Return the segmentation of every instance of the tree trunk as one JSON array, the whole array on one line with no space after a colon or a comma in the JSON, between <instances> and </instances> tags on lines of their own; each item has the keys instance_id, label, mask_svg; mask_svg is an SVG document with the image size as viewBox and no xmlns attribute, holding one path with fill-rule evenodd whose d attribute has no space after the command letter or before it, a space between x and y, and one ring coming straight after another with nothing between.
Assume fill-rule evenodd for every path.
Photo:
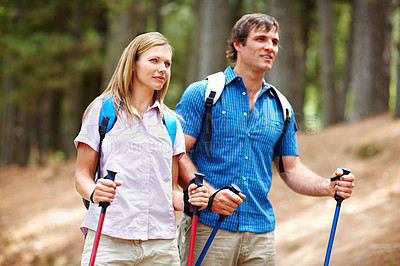
<instances>
[{"instance_id":1,"label":"tree trunk","mask_svg":"<svg viewBox=\"0 0 400 266\"><path fill-rule=\"evenodd\" d=\"M69 71L71 86L65 92L64 97L68 114L65 123L65 136L60 144L65 152L68 159L76 153L72 141L77 135L79 131L83 111L80 104L83 92L82 75L72 62L70 65L70 73ZM76 43L79 44L82 36L82 17L83 15L80 8L82 0L74 0L72 3L72 13L73 17L70 31ZM71 56L71 58L78 59L80 55L78 48ZM49 107L48 110L52 110L54 108L62 108L59 106L54 107Z\"/></svg>"},{"instance_id":2,"label":"tree trunk","mask_svg":"<svg viewBox=\"0 0 400 266\"><path fill-rule=\"evenodd\" d=\"M344 69L343 74L342 88L341 99L340 103L339 116L341 120L345 120L346 118L346 113L347 93L348 95L351 79L352 74L353 54L353 49L352 49L354 41L355 27L354 10L354 6L352 6L351 15L350 29L349 30L348 39L346 45L346 60Z\"/></svg>"},{"instance_id":3,"label":"tree trunk","mask_svg":"<svg viewBox=\"0 0 400 266\"><path fill-rule=\"evenodd\" d=\"M400 38L396 41L398 41L397 46L398 55L397 60L397 80L396 89L397 87L396 94L396 101L395 106L396 104L394 117L396 118L400 118ZM396 8L399 9L400 9L400 0ZM399 23L399 27L400 29L400 25Z\"/></svg>"},{"instance_id":4,"label":"tree trunk","mask_svg":"<svg viewBox=\"0 0 400 266\"><path fill-rule=\"evenodd\" d=\"M126 1L120 0L118 5L114 3L113 8L110 9L110 15L108 25L108 31L106 43L106 51L103 70L103 79L101 91L105 90L115 69L124 49L137 34L145 32L147 23L146 12L141 9L142 3L145 0L133 0L128 3Z\"/></svg>"},{"instance_id":5,"label":"tree trunk","mask_svg":"<svg viewBox=\"0 0 400 266\"><path fill-rule=\"evenodd\" d=\"M201 14L201 10L200 6L202 1L196 1L193 5L193 10L195 17L195 22L193 26L192 33L190 34L189 47L188 52L186 57L187 73L185 76L184 81L182 93L186 89L188 85L198 80L198 75L200 52L199 44L200 40L201 31L201 27L200 27L202 19Z\"/></svg>"},{"instance_id":6,"label":"tree trunk","mask_svg":"<svg viewBox=\"0 0 400 266\"><path fill-rule=\"evenodd\" d=\"M333 36L334 36L333 29L333 5L332 0L319 0L318 3L320 42L320 49L322 54L321 58L322 74L322 80L323 102L322 100L323 108L322 107L324 126L328 126L336 123L340 121L339 115L340 99L338 92L336 91L335 80L335 50Z\"/></svg>"},{"instance_id":7,"label":"tree trunk","mask_svg":"<svg viewBox=\"0 0 400 266\"><path fill-rule=\"evenodd\" d=\"M20 133L17 129L16 125L17 117L17 107L10 102L10 96L16 88L15 80L10 76L3 72L2 75L2 85L4 96L1 124L1 141L0 166L4 166L15 162L16 146L16 136ZM7 56L3 61L2 69L4 70L8 69L8 63L11 59Z\"/></svg>"},{"instance_id":8,"label":"tree trunk","mask_svg":"<svg viewBox=\"0 0 400 266\"><path fill-rule=\"evenodd\" d=\"M199 52L199 68L196 80L207 78L205 77L215 72L224 70L227 62L225 54L226 50L228 35L229 37L229 29L234 25L228 25L229 19L229 0L204 0L200 2L198 15L200 15L200 39L198 44L200 49Z\"/></svg>"},{"instance_id":9,"label":"tree trunk","mask_svg":"<svg viewBox=\"0 0 400 266\"><path fill-rule=\"evenodd\" d=\"M280 26L280 48L277 57L271 70L266 75L267 81L277 87L289 100L294 110L296 117L296 121L298 124L302 124L303 118L303 110L305 86L305 69L302 55L298 56L295 52L295 46L298 42L294 25L296 25L296 21L294 13L294 2L291 0L270 0L267 5L268 11L267 13L273 16L278 22Z\"/></svg>"},{"instance_id":10,"label":"tree trunk","mask_svg":"<svg viewBox=\"0 0 400 266\"><path fill-rule=\"evenodd\" d=\"M352 87L354 90L354 108L353 119L358 119L381 114L389 110L389 75L390 41L392 9L391 0L371 1L356 0L354 5L356 22L353 52L354 56L352 83Z\"/></svg>"}]
</instances>

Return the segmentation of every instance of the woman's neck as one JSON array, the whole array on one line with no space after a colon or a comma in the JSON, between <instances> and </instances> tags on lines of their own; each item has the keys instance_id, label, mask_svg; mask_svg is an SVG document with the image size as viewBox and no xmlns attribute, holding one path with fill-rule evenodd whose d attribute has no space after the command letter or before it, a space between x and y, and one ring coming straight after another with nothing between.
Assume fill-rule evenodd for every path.
<instances>
[{"instance_id":1,"label":"woman's neck","mask_svg":"<svg viewBox=\"0 0 400 266\"><path fill-rule=\"evenodd\" d=\"M146 110L147 110L153 105L154 101L154 91L150 91L152 92L142 90L138 89L140 90L133 90L133 92L131 98L131 102L142 118Z\"/></svg>"}]
</instances>

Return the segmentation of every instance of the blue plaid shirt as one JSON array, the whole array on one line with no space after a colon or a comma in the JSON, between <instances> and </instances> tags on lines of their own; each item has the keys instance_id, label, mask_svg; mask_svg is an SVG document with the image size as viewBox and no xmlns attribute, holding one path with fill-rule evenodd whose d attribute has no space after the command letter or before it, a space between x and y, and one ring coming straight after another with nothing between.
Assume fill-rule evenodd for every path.
<instances>
[{"instance_id":1,"label":"blue plaid shirt","mask_svg":"<svg viewBox=\"0 0 400 266\"><path fill-rule=\"evenodd\" d=\"M190 85L183 94L180 101L176 107L176 112L184 118L182 125L184 133L198 139L189 154L199 172L205 174L205 178L213 187L217 189L234 184L238 185L247 197L231 216L225 218L220 228L231 231L268 232L275 230L275 217L271 203L268 198L272 180L272 170L271 165L273 156L279 156L280 148L278 141L284 126L281 107L270 90L268 84L262 89L250 115L247 91L240 77L236 75L231 67L227 67L224 73L226 77L226 86L219 100L212 108L212 132L210 145L211 159L208 158L205 152L204 136L205 130L205 104L204 99L207 81L203 80ZM298 155L296 135L297 127L295 121L293 114L283 142L283 155ZM207 210L203 210L198 221L213 227L220 216Z\"/></svg>"}]
</instances>

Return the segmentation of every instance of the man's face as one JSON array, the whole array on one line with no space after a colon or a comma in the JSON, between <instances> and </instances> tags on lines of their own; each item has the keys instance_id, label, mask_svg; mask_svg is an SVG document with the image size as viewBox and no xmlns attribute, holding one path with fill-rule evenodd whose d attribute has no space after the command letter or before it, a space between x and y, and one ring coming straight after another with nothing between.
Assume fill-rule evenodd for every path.
<instances>
[{"instance_id":1,"label":"man's face","mask_svg":"<svg viewBox=\"0 0 400 266\"><path fill-rule=\"evenodd\" d=\"M270 31L252 29L249 34L246 40L246 44L244 45L239 42L235 42L234 44L237 51L237 64L242 64L250 70L260 72L266 72L270 70L275 60L276 56L278 52L279 40L279 36L278 32L274 28Z\"/></svg>"}]
</instances>

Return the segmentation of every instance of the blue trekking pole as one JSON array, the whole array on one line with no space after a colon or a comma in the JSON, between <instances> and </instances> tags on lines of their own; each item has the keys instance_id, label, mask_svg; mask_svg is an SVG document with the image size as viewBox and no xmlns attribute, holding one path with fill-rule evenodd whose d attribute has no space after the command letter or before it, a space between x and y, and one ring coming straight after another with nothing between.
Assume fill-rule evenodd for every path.
<instances>
[{"instance_id":1,"label":"blue trekking pole","mask_svg":"<svg viewBox=\"0 0 400 266\"><path fill-rule=\"evenodd\" d=\"M330 257L334 239L336 229L339 215L341 204L344 199L335 193L335 199L337 202L334 218L332 226L326 254L325 259L324 266L328 266L329 264ZM350 173L350 170L342 168L343 172L343 175L346 175ZM331 181L339 180L341 176L337 176L332 178L331 177Z\"/></svg>"},{"instance_id":2,"label":"blue trekking pole","mask_svg":"<svg viewBox=\"0 0 400 266\"><path fill-rule=\"evenodd\" d=\"M195 265L196 266L200 266L211 244L216 234L219 229L222 222L226 216L221 214L220 213L219 218L204 247ZM236 194L239 194L241 191L239 187L237 185L233 184L232 185L229 189L230 190Z\"/></svg>"}]
</instances>

